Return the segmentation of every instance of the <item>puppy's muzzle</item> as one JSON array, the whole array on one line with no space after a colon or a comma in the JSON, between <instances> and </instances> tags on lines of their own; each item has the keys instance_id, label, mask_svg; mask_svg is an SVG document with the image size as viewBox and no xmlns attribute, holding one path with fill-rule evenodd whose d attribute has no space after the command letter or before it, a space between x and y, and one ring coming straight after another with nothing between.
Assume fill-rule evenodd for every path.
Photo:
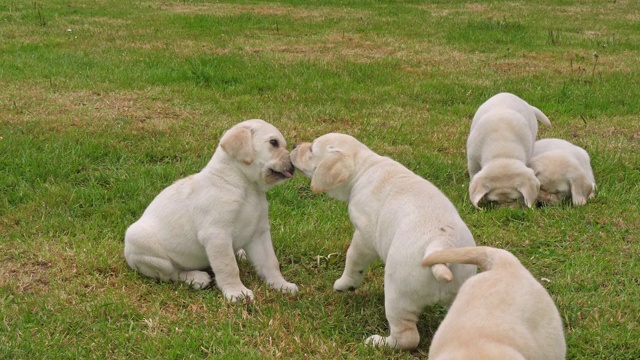
<instances>
[{"instance_id":1,"label":"puppy's muzzle","mask_svg":"<svg viewBox=\"0 0 640 360\"><path fill-rule=\"evenodd\" d=\"M278 171L274 169L270 169L271 174L277 177L279 177L283 179L287 179L293 177L294 171L295 173L295 169L294 167L290 167L290 168L280 171Z\"/></svg>"}]
</instances>

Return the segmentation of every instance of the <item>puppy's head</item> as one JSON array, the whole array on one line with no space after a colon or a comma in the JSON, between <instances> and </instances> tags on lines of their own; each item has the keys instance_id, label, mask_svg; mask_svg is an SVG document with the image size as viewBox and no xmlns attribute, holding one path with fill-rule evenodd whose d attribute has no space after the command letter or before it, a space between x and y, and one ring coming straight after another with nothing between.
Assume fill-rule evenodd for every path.
<instances>
[{"instance_id":1,"label":"puppy's head","mask_svg":"<svg viewBox=\"0 0 640 360\"><path fill-rule=\"evenodd\" d=\"M314 193L326 192L330 192L348 182L352 176L355 169L355 156L359 148L364 146L354 138L347 135L335 133L331 133L322 136L316 139L311 143L303 143L297 146L291 153L291 158L293 165L307 177L311 178L311 188Z\"/></svg>"},{"instance_id":2,"label":"puppy's head","mask_svg":"<svg viewBox=\"0 0 640 360\"><path fill-rule=\"evenodd\" d=\"M280 131L272 125L260 119L255 119L242 122L234 126L225 133L220 142L220 146L232 159L241 164L243 171L252 180L267 188L280 183L292 177L294 169L290 159L286 141Z\"/></svg>"},{"instance_id":3,"label":"puppy's head","mask_svg":"<svg viewBox=\"0 0 640 360\"><path fill-rule=\"evenodd\" d=\"M527 207L531 207L535 201L538 195L540 187L540 183L536 177L533 170L527 167L522 162L511 160L499 160L490 163L474 176L470 183L469 194L473 205L478 208L481 200L484 200L513 206L522 199Z\"/></svg>"},{"instance_id":4,"label":"puppy's head","mask_svg":"<svg viewBox=\"0 0 640 360\"><path fill-rule=\"evenodd\" d=\"M549 151L535 157L530 161L530 165L534 172L540 183L540 191L537 200L541 203L554 205L562 202L563 200L571 198L573 205L577 206L586 204L588 198L593 197L595 192L595 184L589 180L589 177L576 161L572 159L565 153L561 151Z\"/></svg>"}]
</instances>

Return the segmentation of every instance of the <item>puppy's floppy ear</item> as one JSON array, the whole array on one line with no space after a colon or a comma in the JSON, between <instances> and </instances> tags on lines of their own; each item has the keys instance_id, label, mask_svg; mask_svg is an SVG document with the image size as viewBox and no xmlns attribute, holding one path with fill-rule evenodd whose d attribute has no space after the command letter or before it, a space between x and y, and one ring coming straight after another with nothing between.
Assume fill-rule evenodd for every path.
<instances>
[{"instance_id":1,"label":"puppy's floppy ear","mask_svg":"<svg viewBox=\"0 0 640 360\"><path fill-rule=\"evenodd\" d=\"M469 195L472 203L475 208L482 209L477 205L482 199L489 191L488 185L483 181L482 176L478 176L478 174L475 175L471 181L469 188Z\"/></svg>"},{"instance_id":2,"label":"puppy's floppy ear","mask_svg":"<svg viewBox=\"0 0 640 360\"><path fill-rule=\"evenodd\" d=\"M337 149L332 149L320 162L315 170L311 180L311 188L314 193L326 192L336 188L349 179L355 168L354 159L350 156Z\"/></svg>"},{"instance_id":3,"label":"puppy's floppy ear","mask_svg":"<svg viewBox=\"0 0 640 360\"><path fill-rule=\"evenodd\" d=\"M572 198L572 202L574 206L578 206L586 204L588 198L591 197L595 187L595 184L590 183L586 181L584 176L576 176L570 180L571 194Z\"/></svg>"},{"instance_id":4,"label":"puppy's floppy ear","mask_svg":"<svg viewBox=\"0 0 640 360\"><path fill-rule=\"evenodd\" d=\"M539 180L535 176L533 170L531 170L532 176L525 179L521 182L517 184L516 188L519 193L523 196L525 203L528 208L531 208L535 202L538 196L540 189L540 184Z\"/></svg>"},{"instance_id":5,"label":"puppy's floppy ear","mask_svg":"<svg viewBox=\"0 0 640 360\"><path fill-rule=\"evenodd\" d=\"M240 126L236 126L226 132L223 136L220 142L221 148L234 159L248 165L253 163L255 154L254 153L252 137L252 130L248 127Z\"/></svg>"}]
</instances>

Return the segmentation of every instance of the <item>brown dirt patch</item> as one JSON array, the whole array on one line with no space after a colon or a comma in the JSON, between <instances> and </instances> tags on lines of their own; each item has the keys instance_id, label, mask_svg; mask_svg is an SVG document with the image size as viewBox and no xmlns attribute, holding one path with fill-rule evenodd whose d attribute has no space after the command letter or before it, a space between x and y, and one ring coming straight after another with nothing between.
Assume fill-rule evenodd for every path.
<instances>
[{"instance_id":1,"label":"brown dirt patch","mask_svg":"<svg viewBox=\"0 0 640 360\"><path fill-rule=\"evenodd\" d=\"M165 131L171 124L198 115L191 110L179 109L161 95L150 95L151 90L144 92L133 91L103 92L82 91L72 92L60 92L49 89L38 84L28 84L22 83L18 85L8 85L0 96L0 114L6 122L18 125L27 122L35 121L42 122L55 131L62 131L69 127L82 127L88 131L101 130L106 126L121 126L126 123L134 131L152 130ZM151 97L157 100L147 100Z\"/></svg>"}]
</instances>

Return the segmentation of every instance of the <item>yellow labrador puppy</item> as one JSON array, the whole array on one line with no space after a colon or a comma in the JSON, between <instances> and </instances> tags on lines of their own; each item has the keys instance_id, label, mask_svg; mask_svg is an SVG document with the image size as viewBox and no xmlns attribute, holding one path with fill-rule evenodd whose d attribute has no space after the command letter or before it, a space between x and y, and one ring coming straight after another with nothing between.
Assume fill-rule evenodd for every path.
<instances>
[{"instance_id":1,"label":"yellow labrador puppy","mask_svg":"<svg viewBox=\"0 0 640 360\"><path fill-rule=\"evenodd\" d=\"M567 198L571 198L573 205L586 205L587 199L595 196L596 185L588 153L582 148L562 139L542 139L535 143L533 155L530 161L529 165L534 171L540 183L540 190L538 202L556 204Z\"/></svg>"},{"instance_id":2,"label":"yellow labrador puppy","mask_svg":"<svg viewBox=\"0 0 640 360\"><path fill-rule=\"evenodd\" d=\"M126 232L124 255L130 267L149 277L164 281L177 280L183 281L198 289L208 287L212 278L204 270L211 266L217 285L227 299L234 301L244 298L252 301L253 293L241 283L235 252L244 249L259 275L273 288L292 293L297 291L297 286L285 280L281 274L272 243L268 218L268 205L265 193L268 189L292 177L293 169L283 136L274 126L262 120L256 119L241 122L225 132L212 158L202 171L178 181L166 188L152 201L139 220L132 224Z\"/></svg>"},{"instance_id":3,"label":"yellow labrador puppy","mask_svg":"<svg viewBox=\"0 0 640 360\"><path fill-rule=\"evenodd\" d=\"M355 230L346 258L346 265L342 276L334 284L335 291L353 291L361 285L368 265L379 257L385 264L384 286L386 315L390 328L390 337L374 335L365 340L370 345L385 345L402 349L413 349L419 344L419 335L416 324L420 314L425 307L438 302L446 304L451 302L462 283L476 272L476 266L435 264L429 269L421 269L421 259L427 254L443 248L475 245L473 236L448 198L431 183L416 175L394 160L378 155L354 138L345 134L331 133L317 138L311 143L302 143L291 152L291 158L295 167L311 178L311 190L317 193L324 192L334 198L348 202L348 211Z\"/></svg>"},{"instance_id":4,"label":"yellow labrador puppy","mask_svg":"<svg viewBox=\"0 0 640 360\"><path fill-rule=\"evenodd\" d=\"M510 252L490 247L470 247L468 248L446 249L427 256L422 263L427 266L443 263L458 264L474 264L480 266L484 271L472 277L464 283L446 316L433 337L429 352L429 360L462 359L493 360L498 359L554 360L565 359L566 347L561 319L558 310L546 290Z\"/></svg>"},{"instance_id":5,"label":"yellow labrador puppy","mask_svg":"<svg viewBox=\"0 0 640 360\"><path fill-rule=\"evenodd\" d=\"M499 93L488 100L479 107L473 119L467 143L468 170L471 178L469 193L472 204L477 208L479 202L483 199L500 203L513 204L523 198L526 207L531 207L537 198L540 185L533 171L526 166L532 154L538 128L537 121L550 125L548 118L539 110L515 95L508 93Z\"/></svg>"}]
</instances>

